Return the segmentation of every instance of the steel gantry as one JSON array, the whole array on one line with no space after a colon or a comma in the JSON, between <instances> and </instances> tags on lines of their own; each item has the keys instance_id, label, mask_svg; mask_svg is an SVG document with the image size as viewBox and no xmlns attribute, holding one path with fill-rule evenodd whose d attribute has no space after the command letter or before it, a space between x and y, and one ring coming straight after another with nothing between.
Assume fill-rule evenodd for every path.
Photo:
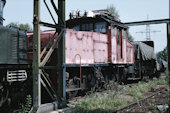
<instances>
[{"instance_id":1,"label":"steel gantry","mask_svg":"<svg viewBox=\"0 0 170 113\"><path fill-rule=\"evenodd\" d=\"M66 69L65 64L65 0L58 0L58 8L56 7L55 0L49 0L55 12L58 16L56 20L54 17L46 1L47 0L43 0L43 1L52 19L54 24L53 24L46 22L41 21L40 16L40 3L42 0L34 0L34 6L33 23L34 27L33 44L33 63L32 67L33 71L33 107L32 111L33 113L38 112L47 112L48 110L60 107L63 107L66 99L65 89L66 91L65 74ZM52 54L55 48L58 42L57 55L58 60L57 65L57 88L55 88L50 79L47 75L44 70L46 66L45 66L47 62ZM56 31L44 49L41 52L41 45L40 30L40 26L44 26L57 29L56 30ZM53 101L53 103L49 103L45 105L41 105L41 85L44 86L44 87ZM58 33L58 36L55 40L54 36ZM53 42L52 46L50 48L50 43L51 43ZM58 18L58 25L56 21Z\"/></svg>"}]
</instances>

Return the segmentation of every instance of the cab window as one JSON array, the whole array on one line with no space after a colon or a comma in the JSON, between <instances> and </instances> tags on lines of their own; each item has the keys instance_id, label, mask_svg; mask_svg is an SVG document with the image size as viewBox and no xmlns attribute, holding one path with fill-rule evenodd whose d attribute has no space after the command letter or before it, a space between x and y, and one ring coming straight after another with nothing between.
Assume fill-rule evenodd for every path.
<instances>
[{"instance_id":1,"label":"cab window","mask_svg":"<svg viewBox=\"0 0 170 113\"><path fill-rule=\"evenodd\" d=\"M106 33L106 22L99 22L95 24L95 32L104 33Z\"/></svg>"},{"instance_id":2,"label":"cab window","mask_svg":"<svg viewBox=\"0 0 170 113\"><path fill-rule=\"evenodd\" d=\"M89 25L89 31L93 31L93 24L91 22Z\"/></svg>"},{"instance_id":3,"label":"cab window","mask_svg":"<svg viewBox=\"0 0 170 113\"><path fill-rule=\"evenodd\" d=\"M123 30L122 34L123 38L126 38L126 30L123 29L122 32Z\"/></svg>"},{"instance_id":4,"label":"cab window","mask_svg":"<svg viewBox=\"0 0 170 113\"><path fill-rule=\"evenodd\" d=\"M80 26L78 25L71 28L72 29L73 29L77 31L80 31Z\"/></svg>"},{"instance_id":5,"label":"cab window","mask_svg":"<svg viewBox=\"0 0 170 113\"><path fill-rule=\"evenodd\" d=\"M89 24L82 24L81 30L84 31L93 31L93 24L91 23Z\"/></svg>"},{"instance_id":6,"label":"cab window","mask_svg":"<svg viewBox=\"0 0 170 113\"><path fill-rule=\"evenodd\" d=\"M117 35L116 34L116 27L113 26L113 36Z\"/></svg>"},{"instance_id":7,"label":"cab window","mask_svg":"<svg viewBox=\"0 0 170 113\"><path fill-rule=\"evenodd\" d=\"M117 43L119 43L119 29L117 29Z\"/></svg>"},{"instance_id":8,"label":"cab window","mask_svg":"<svg viewBox=\"0 0 170 113\"><path fill-rule=\"evenodd\" d=\"M82 24L82 31L87 31L88 29L88 24Z\"/></svg>"}]
</instances>

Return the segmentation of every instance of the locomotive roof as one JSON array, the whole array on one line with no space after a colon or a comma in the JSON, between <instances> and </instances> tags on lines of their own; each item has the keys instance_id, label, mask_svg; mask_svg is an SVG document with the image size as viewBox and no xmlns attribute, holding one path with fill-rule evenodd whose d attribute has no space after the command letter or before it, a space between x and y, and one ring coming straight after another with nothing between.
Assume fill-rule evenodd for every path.
<instances>
[{"instance_id":1,"label":"locomotive roof","mask_svg":"<svg viewBox=\"0 0 170 113\"><path fill-rule=\"evenodd\" d=\"M71 19L70 19L66 21L67 27L71 27L77 25L88 23L103 22L104 21L108 23L112 23L113 25L125 28L127 28L127 26L123 26L125 25L121 22L117 20L113 17L111 17L104 15L97 15L93 17L81 16L83 17L78 17Z\"/></svg>"}]
</instances>

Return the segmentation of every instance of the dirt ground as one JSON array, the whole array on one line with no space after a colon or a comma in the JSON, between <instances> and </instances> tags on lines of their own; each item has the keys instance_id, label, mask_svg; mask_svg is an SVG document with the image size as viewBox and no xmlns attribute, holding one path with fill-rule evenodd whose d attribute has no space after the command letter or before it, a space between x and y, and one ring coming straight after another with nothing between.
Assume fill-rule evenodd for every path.
<instances>
[{"instance_id":1,"label":"dirt ground","mask_svg":"<svg viewBox=\"0 0 170 113\"><path fill-rule=\"evenodd\" d=\"M118 113L169 113L166 108L166 110L165 111L165 107L167 107L169 103L170 106L170 93L167 89L167 87L170 87L166 85L159 85L161 86L157 86L156 90L152 92L147 92L144 97L145 98L147 98L147 99L142 100L141 98L141 101L137 102L137 104L134 104L128 107L117 112ZM150 97L148 98L146 97ZM159 106L160 105L162 106ZM162 110L159 110L160 109Z\"/></svg>"}]
</instances>

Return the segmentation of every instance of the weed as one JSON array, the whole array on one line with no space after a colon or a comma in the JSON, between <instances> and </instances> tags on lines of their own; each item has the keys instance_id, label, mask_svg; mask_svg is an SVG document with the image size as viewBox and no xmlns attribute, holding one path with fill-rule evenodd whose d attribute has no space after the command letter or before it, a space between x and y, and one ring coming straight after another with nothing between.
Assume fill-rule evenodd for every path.
<instances>
[{"instance_id":1,"label":"weed","mask_svg":"<svg viewBox=\"0 0 170 113\"><path fill-rule=\"evenodd\" d=\"M25 102L26 103L21 105L22 113L28 113L30 111L32 103L32 99L31 95L27 95Z\"/></svg>"}]
</instances>

